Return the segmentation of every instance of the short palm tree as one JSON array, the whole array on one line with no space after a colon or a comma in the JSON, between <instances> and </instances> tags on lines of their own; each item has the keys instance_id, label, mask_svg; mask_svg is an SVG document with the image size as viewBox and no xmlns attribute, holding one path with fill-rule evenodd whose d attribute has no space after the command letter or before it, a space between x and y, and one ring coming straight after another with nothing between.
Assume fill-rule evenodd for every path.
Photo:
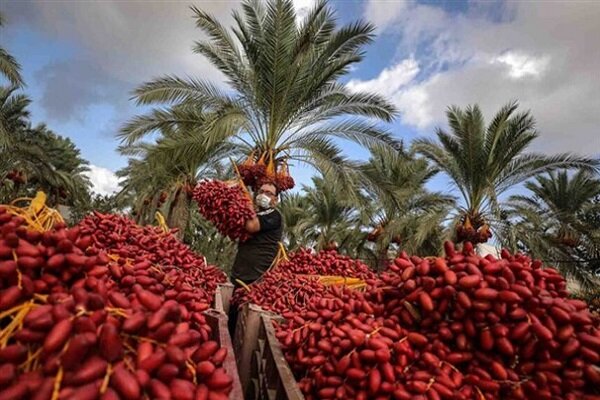
<instances>
[{"instance_id":1,"label":"short palm tree","mask_svg":"<svg viewBox=\"0 0 600 400\"><path fill-rule=\"evenodd\" d=\"M416 158L412 151L406 151L402 146L395 150L383 148L372 151L371 158L361 167L371 183L365 189L371 200L371 209L370 224L376 228L370 235L370 239L375 243L374 250L378 260L379 268L383 268L387 259L387 253L392 243L396 244L398 248L414 254L436 254L441 250L444 233L443 223L447 216L449 210L454 204L454 199L449 196L427 190L425 184L439 171L423 159Z\"/></svg>"},{"instance_id":2,"label":"short palm tree","mask_svg":"<svg viewBox=\"0 0 600 400\"><path fill-rule=\"evenodd\" d=\"M284 195L280 208L286 222L286 239L291 249L301 246L328 248L335 242L341 252L366 260L375 267L382 269L386 264L390 248L400 249L419 254L434 254L440 251L445 233L443 223L453 202L451 197L427 191L424 184L437 172L423 159L418 159L401 147L394 149L385 148L373 149L371 159L360 167L362 172L368 179L368 185L360 186L358 195L365 198L357 202L347 195L350 189L343 186L338 182L320 178L313 178L313 186L304 186L302 192ZM369 226L377 225L380 233L368 244ZM392 246L392 242L396 242L397 246Z\"/></svg>"},{"instance_id":3,"label":"short palm tree","mask_svg":"<svg viewBox=\"0 0 600 400\"><path fill-rule=\"evenodd\" d=\"M306 224L308 204L305 196L300 193L295 192L293 193L282 193L278 209L281 213L284 225L284 236L283 240L289 250L294 250L300 247L308 246L308 239L306 233Z\"/></svg>"},{"instance_id":4,"label":"short palm tree","mask_svg":"<svg viewBox=\"0 0 600 400\"><path fill-rule=\"evenodd\" d=\"M23 81L20 72L21 67L14 57L9 54L3 47L0 47L0 74L4 76L13 86L23 86ZM0 27L2 27L4 23L4 19L2 14L0 12Z\"/></svg>"},{"instance_id":5,"label":"short palm tree","mask_svg":"<svg viewBox=\"0 0 600 400\"><path fill-rule=\"evenodd\" d=\"M566 275L574 277L583 284L597 283L590 275L596 268L597 258L600 253L600 227L584 217L595 213L600 216L600 206L593 200L600 195L600 178L585 171L579 171L571 176L565 171L538 176L524 185L531 194L511 196L506 212L510 218L507 222L502 239L505 245L517 249L525 249L535 256L557 265Z\"/></svg>"},{"instance_id":6,"label":"short palm tree","mask_svg":"<svg viewBox=\"0 0 600 400\"><path fill-rule=\"evenodd\" d=\"M438 140L422 139L416 141L415 148L441 171L447 174L456 190L460 192L463 202L457 217L460 222L457 227L458 239L484 243L491 235L489 223L493 217L498 216L498 197L509 189L540 173L567 168L583 168L589 170L598 170L599 160L577 156L567 153L549 156L525 151L537 136L534 119L529 112L516 113L519 104L511 102L500 109L486 128L481 109L476 105L470 106L463 110L455 106L448 108L447 115L450 133L440 128L436 131Z\"/></svg>"},{"instance_id":7,"label":"short palm tree","mask_svg":"<svg viewBox=\"0 0 600 400\"><path fill-rule=\"evenodd\" d=\"M361 202L355 202L352 196L347 195L349 188L345 188L338 182L319 177L313 177L312 185L303 185L302 191L282 194L281 202L278 207L283 217L284 223L284 243L291 252L302 247L320 249L335 249L344 254L357 258L362 254L361 250L366 234L365 224L368 220L368 213Z\"/></svg>"},{"instance_id":8,"label":"short palm tree","mask_svg":"<svg viewBox=\"0 0 600 400\"><path fill-rule=\"evenodd\" d=\"M89 191L91 184L86 174L88 170L88 163L80 155L79 151L70 139L58 135L51 131L44 124L34 128L20 129L11 135L12 144L10 148L0 152L1 166L9 171L17 171L24 179L3 192L4 202L20 196L33 196L37 190L42 190L48 194L48 203L53 206L60 204L71 206L80 203L89 201Z\"/></svg>"},{"instance_id":9,"label":"short palm tree","mask_svg":"<svg viewBox=\"0 0 600 400\"><path fill-rule=\"evenodd\" d=\"M543 216L553 218L558 224L565 225L578 223L578 213L584 210L596 196L600 195L600 178L586 171L578 171L570 177L566 170L559 172L551 172L546 175L536 176L534 180L526 183L525 186L534 196L519 195L511 196L511 201L529 205L543 212Z\"/></svg>"},{"instance_id":10,"label":"short palm tree","mask_svg":"<svg viewBox=\"0 0 600 400\"><path fill-rule=\"evenodd\" d=\"M42 150L43 159L39 164L48 166L33 173L29 179L29 185L47 192L49 204L60 204L72 206L78 203L85 203L90 201L90 193L91 183L87 175L89 171L88 163L81 155L80 151L70 139L56 134L44 125L40 125L34 129L26 140L26 145Z\"/></svg>"},{"instance_id":11,"label":"short palm tree","mask_svg":"<svg viewBox=\"0 0 600 400\"><path fill-rule=\"evenodd\" d=\"M346 194L348 189L337 183L318 177L313 177L311 186L304 186L303 191L306 207L304 211L306 215L301 226L306 237L310 242L312 246L318 249L337 247L343 244L347 239L349 234L354 232L353 228L360 225L360 215L355 205Z\"/></svg>"},{"instance_id":12,"label":"short palm tree","mask_svg":"<svg viewBox=\"0 0 600 400\"><path fill-rule=\"evenodd\" d=\"M197 42L194 50L208 59L226 78L228 89L222 90L214 84L201 79L166 76L144 84L135 91L135 100L142 105L158 104L164 106L132 120L122 130L119 137L129 146L151 132L185 123L194 134L191 140L227 141L241 147L245 154L263 155L266 161L280 163L288 159L311 165L325 175L334 176L336 180L349 184L356 181L356 165L344 157L334 139L339 138L353 141L368 147L375 145L392 145L396 142L373 121L378 120L391 121L395 111L392 105L376 94L351 92L338 80L363 58L362 47L372 41L374 27L368 23L357 22L338 28L332 10L321 0L300 23L291 0L247 0L242 5L242 14L234 12L235 26L228 30L206 12L193 7L196 24L208 37L207 41Z\"/></svg>"},{"instance_id":13,"label":"short palm tree","mask_svg":"<svg viewBox=\"0 0 600 400\"><path fill-rule=\"evenodd\" d=\"M153 220L155 211L160 207L161 203L165 203L164 209L167 225L173 228L178 228L181 235L185 232L189 221L191 201L191 191L201 177L209 177L211 173L222 168L220 160L235 155L236 148L227 142L190 140L192 133L185 130L186 126L177 126L176 129L162 131L162 135L155 144L141 143L120 148L121 153L136 158L130 158L128 167L118 173L124 180L120 197L130 196L136 204L137 217L139 222L148 223Z\"/></svg>"}]
</instances>

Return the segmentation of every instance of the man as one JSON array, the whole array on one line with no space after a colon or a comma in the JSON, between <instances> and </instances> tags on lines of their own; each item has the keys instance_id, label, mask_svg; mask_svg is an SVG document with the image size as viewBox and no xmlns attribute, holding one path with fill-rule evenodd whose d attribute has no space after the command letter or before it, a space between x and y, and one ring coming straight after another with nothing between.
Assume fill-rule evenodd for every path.
<instances>
[{"instance_id":1,"label":"man","mask_svg":"<svg viewBox=\"0 0 600 400\"><path fill-rule=\"evenodd\" d=\"M257 216L247 222L245 228L252 235L248 240L238 245L238 251L232 268L231 279L236 289L241 286L237 281L241 281L245 284L250 284L259 279L272 264L278 250L278 245L282 237L282 216L275 207L278 201L277 187L269 182L261 185L256 194L255 201ZM233 335L237 318L237 307L231 306L229 320L229 331Z\"/></svg>"}]
</instances>

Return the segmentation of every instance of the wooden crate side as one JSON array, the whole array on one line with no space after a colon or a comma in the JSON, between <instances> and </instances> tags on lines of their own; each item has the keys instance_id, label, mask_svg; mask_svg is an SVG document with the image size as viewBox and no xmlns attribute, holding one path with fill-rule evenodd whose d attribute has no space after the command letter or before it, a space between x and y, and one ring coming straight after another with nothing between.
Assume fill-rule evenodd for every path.
<instances>
[{"instance_id":1,"label":"wooden crate side","mask_svg":"<svg viewBox=\"0 0 600 400\"><path fill-rule=\"evenodd\" d=\"M261 315L261 335L264 335L265 344L263 352L262 375L258 381L266 386L260 390L264 394L270 399L277 400L304 400L304 397L299 388L291 370L283 354L279 341L276 337L273 325L273 317L266 315Z\"/></svg>"},{"instance_id":2,"label":"wooden crate side","mask_svg":"<svg viewBox=\"0 0 600 400\"><path fill-rule=\"evenodd\" d=\"M252 304L245 304L238 314L238 319L236 323L236 327L234 341L234 347L243 393L246 393L250 383L252 355L257 345L258 331L260 323L260 315L264 312L259 306Z\"/></svg>"},{"instance_id":3,"label":"wooden crate side","mask_svg":"<svg viewBox=\"0 0 600 400\"><path fill-rule=\"evenodd\" d=\"M227 315L229 313L231 297L232 297L234 289L234 285L228 282L218 284L215 293L215 297L213 301L213 308L218 311L223 312Z\"/></svg>"},{"instance_id":4,"label":"wooden crate side","mask_svg":"<svg viewBox=\"0 0 600 400\"><path fill-rule=\"evenodd\" d=\"M224 313L224 308L222 298L221 288L219 284L216 289L215 292L215 296L213 302L213 307L216 311Z\"/></svg>"},{"instance_id":5,"label":"wooden crate side","mask_svg":"<svg viewBox=\"0 0 600 400\"><path fill-rule=\"evenodd\" d=\"M212 333L212 339L218 342L221 347L227 348L227 356L223 364L224 368L233 379L233 388L229 395L229 400L243 400L244 398L233 347L228 328L227 317L225 314L216 310L208 310L203 313L206 316L207 322L211 327Z\"/></svg>"},{"instance_id":6,"label":"wooden crate side","mask_svg":"<svg viewBox=\"0 0 600 400\"><path fill-rule=\"evenodd\" d=\"M217 310L226 314L230 313L229 312L231 298L233 294L234 289L234 285L228 282L218 284L215 291L215 295L213 307Z\"/></svg>"},{"instance_id":7,"label":"wooden crate side","mask_svg":"<svg viewBox=\"0 0 600 400\"><path fill-rule=\"evenodd\" d=\"M230 307L231 298L232 298L234 290L234 286L231 282L227 282L219 285L221 290L221 296L223 311L227 314L229 313Z\"/></svg>"},{"instance_id":8,"label":"wooden crate side","mask_svg":"<svg viewBox=\"0 0 600 400\"><path fill-rule=\"evenodd\" d=\"M281 318L276 314L264 310L258 305L248 303L243 305L239 311L236 326L234 340L234 349L243 392L247 395L251 383L251 379L256 377L251 375L253 371L252 364L254 354L258 349L258 338L261 321L261 315L268 315L273 318Z\"/></svg>"}]
</instances>

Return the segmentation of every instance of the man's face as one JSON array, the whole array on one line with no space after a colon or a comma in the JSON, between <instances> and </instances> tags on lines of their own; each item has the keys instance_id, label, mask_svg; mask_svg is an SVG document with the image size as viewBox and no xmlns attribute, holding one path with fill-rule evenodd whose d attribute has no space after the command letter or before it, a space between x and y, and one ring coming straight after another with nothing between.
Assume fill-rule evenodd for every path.
<instances>
[{"instance_id":1,"label":"man's face","mask_svg":"<svg viewBox=\"0 0 600 400\"><path fill-rule=\"evenodd\" d=\"M257 195L258 195L262 194L267 196L271 200L270 205L274 207L277 203L277 199L276 188L274 185L270 184L263 184L259 189L257 193Z\"/></svg>"}]
</instances>

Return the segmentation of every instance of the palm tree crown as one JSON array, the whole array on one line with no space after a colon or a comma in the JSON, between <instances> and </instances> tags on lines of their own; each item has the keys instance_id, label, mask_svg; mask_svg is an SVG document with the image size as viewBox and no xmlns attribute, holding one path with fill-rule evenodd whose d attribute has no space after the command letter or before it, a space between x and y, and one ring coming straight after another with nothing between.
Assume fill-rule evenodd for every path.
<instances>
[{"instance_id":1,"label":"palm tree crown","mask_svg":"<svg viewBox=\"0 0 600 400\"><path fill-rule=\"evenodd\" d=\"M471 230L462 238L476 241L485 241L490 236L487 226L487 221L498 209L498 196L516 185L537 174L563 168L582 168L588 170L596 170L599 164L597 160L573 155L566 153L549 156L525 151L538 135L535 129L535 121L529 112L516 113L518 105L515 101L503 106L486 128L482 113L478 105L470 106L463 110L455 106L448 108L447 116L450 129L449 133L440 128L437 132L438 142L428 139L416 140L416 149L450 177L453 185L461 194L464 204L459 214L462 220L462 226Z\"/></svg>"},{"instance_id":2,"label":"palm tree crown","mask_svg":"<svg viewBox=\"0 0 600 400\"><path fill-rule=\"evenodd\" d=\"M526 196L512 196L511 199L518 200L546 209L559 219L567 220L581 210L593 199L600 194L600 179L587 171L578 171L570 177L567 171L557 172L551 172L546 175L536 176L534 180L525 183L525 187L533 193L534 197Z\"/></svg>"},{"instance_id":3,"label":"palm tree crown","mask_svg":"<svg viewBox=\"0 0 600 400\"><path fill-rule=\"evenodd\" d=\"M414 151L400 148L394 152L388 149L378 149L373 151L370 160L361 167L372 183L364 188L372 202L369 207L371 210L370 223L377 228L370 235L379 259L379 268L383 268L387 259L387 253L391 244L395 243L400 249L419 254L435 254L442 248L443 222L455 200L452 197L427 190L426 184L438 171L424 159L415 157Z\"/></svg>"},{"instance_id":4,"label":"palm tree crown","mask_svg":"<svg viewBox=\"0 0 600 400\"><path fill-rule=\"evenodd\" d=\"M192 7L197 25L208 37L208 41L196 42L194 50L207 58L226 78L229 88L224 90L209 82L200 79L166 76L144 84L134 92L138 104L176 105L172 107L156 109L147 115L137 117L126 125L119 136L128 144L134 143L149 132L185 123L195 132L191 140L203 140L207 137L228 141L242 148L247 153L265 154L275 162L291 159L311 165L324 174L329 174L349 183L355 171L347 166L356 166L343 157L333 138L352 140L365 146L394 144L393 138L377 126L371 119L391 121L395 109L379 95L365 93L353 93L338 81L352 66L363 58L362 47L373 39L373 25L359 22L338 28L332 12L324 1L319 2L303 20L298 23L292 0L271 0L267 2L249 0L242 3L242 14L234 12L235 26L228 30L205 11Z\"/></svg>"},{"instance_id":5,"label":"palm tree crown","mask_svg":"<svg viewBox=\"0 0 600 400\"><path fill-rule=\"evenodd\" d=\"M600 266L600 227L587 217L600 214L600 207L595 200L600 194L600 179L588 172L582 171L570 175L565 171L538 176L524 185L532 194L512 195L505 212L512 218L505 223L503 239L503 244L514 249L526 250L535 256L556 264L566 275L575 277L582 284L596 283L589 274Z\"/></svg>"}]
</instances>

